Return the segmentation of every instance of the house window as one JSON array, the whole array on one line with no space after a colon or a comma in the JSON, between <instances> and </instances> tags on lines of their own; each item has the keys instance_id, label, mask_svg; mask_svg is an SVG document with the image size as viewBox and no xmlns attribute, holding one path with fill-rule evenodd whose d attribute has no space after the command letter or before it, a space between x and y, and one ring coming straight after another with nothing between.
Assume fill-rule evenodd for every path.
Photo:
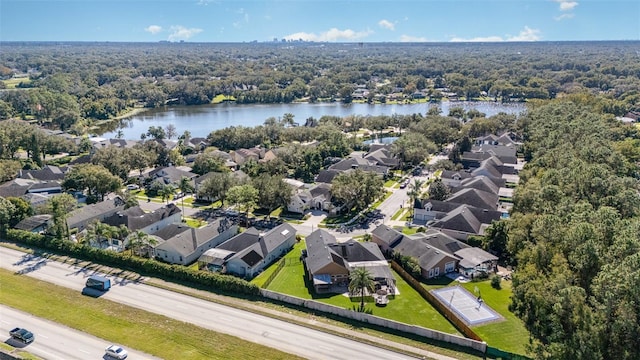
<instances>
[{"instance_id":1,"label":"house window","mask_svg":"<svg viewBox=\"0 0 640 360\"><path fill-rule=\"evenodd\" d=\"M439 276L439 267L437 267L433 269L434 271L434 276Z\"/></svg>"},{"instance_id":2,"label":"house window","mask_svg":"<svg viewBox=\"0 0 640 360\"><path fill-rule=\"evenodd\" d=\"M431 269L429 271L429 278L435 277L434 276L434 271L435 270Z\"/></svg>"},{"instance_id":3,"label":"house window","mask_svg":"<svg viewBox=\"0 0 640 360\"><path fill-rule=\"evenodd\" d=\"M445 264L445 273L453 272L455 267L455 262L449 262Z\"/></svg>"}]
</instances>

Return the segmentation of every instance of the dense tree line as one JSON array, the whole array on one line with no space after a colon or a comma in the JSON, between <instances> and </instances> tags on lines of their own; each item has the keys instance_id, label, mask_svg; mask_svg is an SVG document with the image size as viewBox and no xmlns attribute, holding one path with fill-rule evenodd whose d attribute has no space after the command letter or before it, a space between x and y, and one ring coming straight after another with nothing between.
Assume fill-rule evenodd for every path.
<instances>
[{"instance_id":1,"label":"dense tree line","mask_svg":"<svg viewBox=\"0 0 640 360\"><path fill-rule=\"evenodd\" d=\"M519 121L525 136L525 153L530 162L520 174L520 183L514 195L514 207L509 220L494 224L487 233L492 242L489 247L504 254L509 262L517 268L513 281L512 309L524 322L532 337L532 349L537 359L640 359L640 306L637 298L640 293L640 208L638 158L619 149L627 143L640 140L640 133L636 127L621 124L599 108L600 99L584 94L566 97L561 101L532 105L527 115Z\"/></svg>"},{"instance_id":2,"label":"dense tree line","mask_svg":"<svg viewBox=\"0 0 640 360\"><path fill-rule=\"evenodd\" d=\"M11 178L16 175L19 168L16 169L14 161L20 159L21 151L26 154L25 168L39 168L43 165L47 155L63 152L74 152L79 150L75 143L63 137L50 135L41 129L26 122L15 120L10 120L6 121L0 121L0 165L0 178L4 179Z\"/></svg>"},{"instance_id":3,"label":"dense tree line","mask_svg":"<svg viewBox=\"0 0 640 360\"><path fill-rule=\"evenodd\" d=\"M444 87L461 97L471 99L481 97L504 101L553 98L562 93L588 92L605 94L610 112L620 115L640 105L640 71L633 42L596 42L592 43L472 44L367 44L361 47L356 44L215 44L88 44L4 43L0 56L1 76L6 79L17 73L29 74L29 81L22 84L27 89L0 92L0 118L32 118L61 129L82 132L96 120L111 118L136 105L156 107L171 103L190 105L210 103L217 95L227 96L241 103L279 103L303 99L310 101L341 100L348 103L357 85L370 91L366 101L373 101L377 95L402 94L409 96L417 90L423 90L434 99L441 99Z\"/></svg>"}]
</instances>

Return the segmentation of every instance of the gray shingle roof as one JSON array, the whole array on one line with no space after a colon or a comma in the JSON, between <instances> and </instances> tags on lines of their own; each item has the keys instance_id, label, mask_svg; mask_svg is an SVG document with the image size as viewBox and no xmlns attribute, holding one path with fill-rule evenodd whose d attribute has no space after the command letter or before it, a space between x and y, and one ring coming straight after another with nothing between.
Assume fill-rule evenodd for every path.
<instances>
[{"instance_id":1,"label":"gray shingle roof","mask_svg":"<svg viewBox=\"0 0 640 360\"><path fill-rule=\"evenodd\" d=\"M319 196L324 196L328 200L331 196L331 189L330 185L323 183L322 183L312 187L309 191L311 195L311 196L315 198Z\"/></svg>"},{"instance_id":2,"label":"gray shingle roof","mask_svg":"<svg viewBox=\"0 0 640 360\"><path fill-rule=\"evenodd\" d=\"M484 191L479 190L472 188L465 188L457 192L456 192L446 199L447 202L457 203L464 204L479 208L486 209L497 210L499 196L498 198L497 191L495 194Z\"/></svg>"},{"instance_id":3,"label":"gray shingle roof","mask_svg":"<svg viewBox=\"0 0 640 360\"><path fill-rule=\"evenodd\" d=\"M448 213L442 218L433 223L430 227L437 229L448 229L473 234L482 234L482 224L489 224L494 220L499 220L501 216L501 213L497 211L492 211L463 205Z\"/></svg>"},{"instance_id":4,"label":"gray shingle roof","mask_svg":"<svg viewBox=\"0 0 640 360\"><path fill-rule=\"evenodd\" d=\"M333 262L347 269L342 258L330 250L329 245L336 243L336 238L325 230L323 229L318 229L309 234L305 239L307 253L307 257L305 261L308 269L311 274L315 274L324 267Z\"/></svg>"},{"instance_id":5,"label":"gray shingle roof","mask_svg":"<svg viewBox=\"0 0 640 360\"><path fill-rule=\"evenodd\" d=\"M197 174L188 171L184 171L177 168L173 166L168 166L170 167L166 167L155 169L149 173L149 177L156 179L158 178L162 178L166 184L174 183L178 183L182 177L186 177L190 179L196 178Z\"/></svg>"},{"instance_id":6,"label":"gray shingle roof","mask_svg":"<svg viewBox=\"0 0 640 360\"><path fill-rule=\"evenodd\" d=\"M336 170L332 170L328 169L330 170L321 170L318 175L315 181L319 183L325 183L330 184L333 180L340 172Z\"/></svg>"},{"instance_id":7,"label":"gray shingle roof","mask_svg":"<svg viewBox=\"0 0 640 360\"><path fill-rule=\"evenodd\" d=\"M395 230L383 224L383 225L378 226L373 230L371 234L379 239L388 246L391 246L402 237L402 234Z\"/></svg>"},{"instance_id":8,"label":"gray shingle roof","mask_svg":"<svg viewBox=\"0 0 640 360\"><path fill-rule=\"evenodd\" d=\"M34 179L44 181L62 181L65 175L63 171L57 166L48 165L43 168L38 170L20 170L19 177L25 179Z\"/></svg>"},{"instance_id":9,"label":"gray shingle roof","mask_svg":"<svg viewBox=\"0 0 640 360\"><path fill-rule=\"evenodd\" d=\"M442 175L441 173L441 178L446 179L453 179L456 174L461 178L459 179L465 179L470 178L472 177L471 173L464 171L443 170Z\"/></svg>"},{"instance_id":10,"label":"gray shingle roof","mask_svg":"<svg viewBox=\"0 0 640 360\"><path fill-rule=\"evenodd\" d=\"M25 218L15 225L15 229L30 231L48 223L51 220L52 216L48 214L44 214L40 215L37 215Z\"/></svg>"},{"instance_id":11,"label":"gray shingle roof","mask_svg":"<svg viewBox=\"0 0 640 360\"><path fill-rule=\"evenodd\" d=\"M139 230L173 215L181 213L181 209L172 203L170 203L150 213L146 213L138 206L130 208L129 209L120 211L105 219L103 223L113 226L125 225L129 230L134 231Z\"/></svg>"},{"instance_id":12,"label":"gray shingle roof","mask_svg":"<svg viewBox=\"0 0 640 360\"><path fill-rule=\"evenodd\" d=\"M486 176L481 175L466 179L461 182L459 187L453 189L457 192L466 188L471 188L494 194L498 194L500 186L498 186Z\"/></svg>"},{"instance_id":13,"label":"gray shingle roof","mask_svg":"<svg viewBox=\"0 0 640 360\"><path fill-rule=\"evenodd\" d=\"M217 248L231 251L238 252L251 246L258 242L260 235L259 231L254 227L252 227L241 233L237 235L221 244Z\"/></svg>"},{"instance_id":14,"label":"gray shingle roof","mask_svg":"<svg viewBox=\"0 0 640 360\"><path fill-rule=\"evenodd\" d=\"M386 148L379 148L379 149L372 151L365 155L365 159L373 161L378 165L382 165L391 167L395 167L399 165L399 161L391 152L391 151Z\"/></svg>"},{"instance_id":15,"label":"gray shingle roof","mask_svg":"<svg viewBox=\"0 0 640 360\"><path fill-rule=\"evenodd\" d=\"M72 228L85 221L96 218L102 215L110 212L124 209L124 201L119 197L107 200L93 204L85 206L72 212L67 221L68 226Z\"/></svg>"},{"instance_id":16,"label":"gray shingle roof","mask_svg":"<svg viewBox=\"0 0 640 360\"><path fill-rule=\"evenodd\" d=\"M164 232L162 231L152 234L161 238L171 233L175 233L175 235L168 239L156 248L175 252L185 257L187 257L195 252L197 248L214 239L220 234L220 230L225 230L219 226L222 220L218 220L199 228L194 228L183 225L173 224L170 229Z\"/></svg>"},{"instance_id":17,"label":"gray shingle roof","mask_svg":"<svg viewBox=\"0 0 640 360\"><path fill-rule=\"evenodd\" d=\"M460 266L467 268L473 268L484 263L489 262L497 261L499 258L479 248L469 247L458 250L454 254L461 258L460 262Z\"/></svg>"},{"instance_id":18,"label":"gray shingle roof","mask_svg":"<svg viewBox=\"0 0 640 360\"><path fill-rule=\"evenodd\" d=\"M453 261L459 260L453 253L448 250L449 247L455 247L455 245L447 245L453 243L461 247L469 247L467 245L443 234L436 234L433 231L430 235L422 234L416 234L413 236L403 236L401 240L393 247L394 252L415 258L419 264L421 268L427 270L432 268L444 259L449 258Z\"/></svg>"},{"instance_id":19,"label":"gray shingle roof","mask_svg":"<svg viewBox=\"0 0 640 360\"><path fill-rule=\"evenodd\" d=\"M288 239L295 235L296 231L291 225L285 223L277 227L262 235L253 227L241 234L237 235L218 246L219 249L234 251L237 253L228 259L239 258L251 267L259 262L280 246Z\"/></svg>"}]
</instances>

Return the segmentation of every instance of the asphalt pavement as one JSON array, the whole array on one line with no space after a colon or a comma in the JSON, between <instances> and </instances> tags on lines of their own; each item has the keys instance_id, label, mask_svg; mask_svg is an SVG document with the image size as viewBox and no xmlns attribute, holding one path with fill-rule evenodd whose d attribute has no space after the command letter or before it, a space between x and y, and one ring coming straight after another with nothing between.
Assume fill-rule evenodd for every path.
<instances>
[{"instance_id":1,"label":"asphalt pavement","mask_svg":"<svg viewBox=\"0 0 640 360\"><path fill-rule=\"evenodd\" d=\"M105 294L102 298L187 322L212 330L236 336L245 340L258 343L309 359L342 359L347 360L363 358L388 359L411 359L412 357L367 344L352 340L346 337L327 333L295 324L178 293L137 282L126 281L110 276L114 285L111 290ZM0 246L0 266L6 269L45 281L51 282L77 291L81 291L88 276L93 273L74 265L48 261L42 263L43 259ZM38 336L41 327L35 325L30 330Z\"/></svg>"},{"instance_id":2,"label":"asphalt pavement","mask_svg":"<svg viewBox=\"0 0 640 360\"><path fill-rule=\"evenodd\" d=\"M109 341L98 338L62 325L0 304L0 329L5 335L7 339L5 343L48 360L74 360L97 359L109 359L105 354L105 348L113 343ZM35 340L29 344L24 344L8 336L9 331L16 327L24 328L35 334ZM159 358L127 348L128 360L155 359Z\"/></svg>"}]
</instances>

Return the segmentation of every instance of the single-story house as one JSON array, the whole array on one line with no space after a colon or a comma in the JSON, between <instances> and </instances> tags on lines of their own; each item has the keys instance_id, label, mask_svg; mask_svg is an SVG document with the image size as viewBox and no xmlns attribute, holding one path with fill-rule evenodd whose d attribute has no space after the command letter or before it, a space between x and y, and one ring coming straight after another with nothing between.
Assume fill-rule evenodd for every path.
<instances>
[{"instance_id":1,"label":"single-story house","mask_svg":"<svg viewBox=\"0 0 640 360\"><path fill-rule=\"evenodd\" d=\"M266 267L285 254L294 246L296 239L296 230L290 225L285 223L263 234L253 227L242 233L237 235L218 246L217 249L233 252L233 256L225 252L223 267L225 272L231 274L241 277L247 278L251 278L257 275ZM220 262L219 259L211 259L215 262Z\"/></svg>"},{"instance_id":2,"label":"single-story house","mask_svg":"<svg viewBox=\"0 0 640 360\"><path fill-rule=\"evenodd\" d=\"M103 223L116 227L123 225L128 228L131 232L136 231L141 231L147 234L154 233L171 224L181 222L182 213L179 207L172 203L170 203L152 212L147 213L142 210L139 206L135 206L128 209L118 211L114 214L102 220Z\"/></svg>"},{"instance_id":3,"label":"single-story house","mask_svg":"<svg viewBox=\"0 0 640 360\"><path fill-rule=\"evenodd\" d=\"M237 225L231 223L226 219L220 219L199 228L193 228L183 224L172 224L153 234L159 244L153 246L153 253L157 259L173 264L188 265L194 262L208 250L216 247L234 236L238 230Z\"/></svg>"},{"instance_id":4,"label":"single-story house","mask_svg":"<svg viewBox=\"0 0 640 360\"><path fill-rule=\"evenodd\" d=\"M466 205L462 205L449 212L443 217L435 221L429 225L431 228L436 229L458 240L466 241L471 235L484 235L486 228L494 221L499 220L502 216L502 212L492 210L482 209Z\"/></svg>"},{"instance_id":5,"label":"single-story house","mask_svg":"<svg viewBox=\"0 0 640 360\"><path fill-rule=\"evenodd\" d=\"M427 279L440 276L456 271L471 277L478 272L494 272L496 267L497 257L479 248L472 247L465 243L434 229L429 229L425 232L411 235L406 235L385 225L379 225L372 233L372 242L377 244L390 255L395 253L414 258L420 266L422 277Z\"/></svg>"},{"instance_id":6,"label":"single-story house","mask_svg":"<svg viewBox=\"0 0 640 360\"><path fill-rule=\"evenodd\" d=\"M158 181L163 184L167 185L171 184L175 186L178 186L182 178L185 177L191 180L197 177L197 174L193 173L189 171L185 171L174 166L165 167L154 169L153 171L149 172L148 177L153 181Z\"/></svg>"},{"instance_id":7,"label":"single-story house","mask_svg":"<svg viewBox=\"0 0 640 360\"><path fill-rule=\"evenodd\" d=\"M27 231L34 233L45 233L49 227L51 223L52 216L48 214L43 214L41 215L36 215L28 217L22 220L14 226L15 229Z\"/></svg>"},{"instance_id":8,"label":"single-story house","mask_svg":"<svg viewBox=\"0 0 640 360\"><path fill-rule=\"evenodd\" d=\"M305 238L306 250L303 255L309 279L313 284L315 291L319 293L334 291L342 291L348 286L350 273L353 269L363 267L367 269L378 286L385 286L393 293L395 289L395 279L392 274L387 261L377 245L370 242L358 242L352 239L346 242L338 243L333 235L322 229L318 229Z\"/></svg>"},{"instance_id":9,"label":"single-story house","mask_svg":"<svg viewBox=\"0 0 640 360\"><path fill-rule=\"evenodd\" d=\"M453 170L443 170L441 177L442 183L450 187L458 187L463 180L471 178L473 176L470 172L461 170L457 171Z\"/></svg>"},{"instance_id":10,"label":"single-story house","mask_svg":"<svg viewBox=\"0 0 640 360\"><path fill-rule=\"evenodd\" d=\"M75 229L79 232L85 229L90 222L95 221L103 222L103 220L119 211L124 210L125 202L119 197L117 196L112 199L107 199L101 202L85 206L74 211L70 215L67 219L67 225L70 230Z\"/></svg>"}]
</instances>

